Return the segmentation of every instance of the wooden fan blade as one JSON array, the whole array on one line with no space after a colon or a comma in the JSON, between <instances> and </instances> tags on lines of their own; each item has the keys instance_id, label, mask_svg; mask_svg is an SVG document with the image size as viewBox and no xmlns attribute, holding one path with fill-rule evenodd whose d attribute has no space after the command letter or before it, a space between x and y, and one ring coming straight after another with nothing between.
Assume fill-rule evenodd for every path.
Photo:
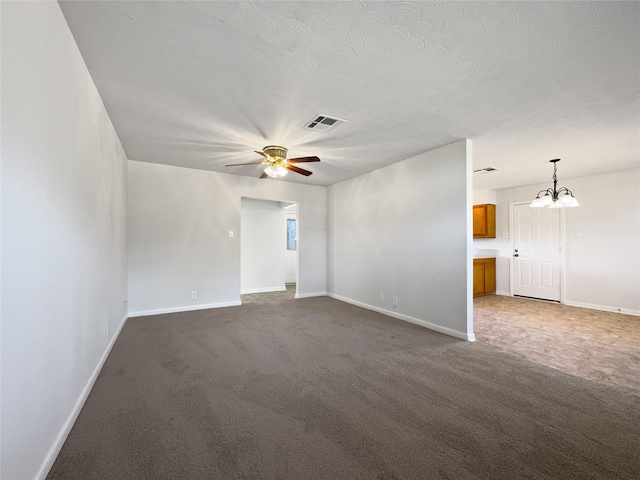
<instances>
[{"instance_id":1,"label":"wooden fan blade","mask_svg":"<svg viewBox=\"0 0 640 480\"><path fill-rule=\"evenodd\" d=\"M256 165L263 164L263 161L259 161L261 162L249 162L245 163L231 164L225 165L226 167L235 166L252 165Z\"/></svg>"},{"instance_id":2,"label":"wooden fan blade","mask_svg":"<svg viewBox=\"0 0 640 480\"><path fill-rule=\"evenodd\" d=\"M267 174L263 172L261 176L258 178L261 179L268 178L268 175Z\"/></svg>"},{"instance_id":3,"label":"wooden fan blade","mask_svg":"<svg viewBox=\"0 0 640 480\"><path fill-rule=\"evenodd\" d=\"M290 163L294 163L313 162L318 162L320 161L319 157L315 156L311 156L309 157L303 157L288 159L287 162Z\"/></svg>"},{"instance_id":4,"label":"wooden fan blade","mask_svg":"<svg viewBox=\"0 0 640 480\"><path fill-rule=\"evenodd\" d=\"M313 172L304 169L291 165L286 164L285 167L288 170L307 176L311 175Z\"/></svg>"}]
</instances>

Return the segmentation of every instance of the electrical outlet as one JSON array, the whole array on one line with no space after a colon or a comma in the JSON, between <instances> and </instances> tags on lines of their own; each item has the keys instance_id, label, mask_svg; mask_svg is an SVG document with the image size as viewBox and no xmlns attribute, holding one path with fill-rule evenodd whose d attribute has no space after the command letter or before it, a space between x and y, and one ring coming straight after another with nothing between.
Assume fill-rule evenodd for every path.
<instances>
[{"instance_id":1,"label":"electrical outlet","mask_svg":"<svg viewBox=\"0 0 640 480\"><path fill-rule=\"evenodd\" d=\"M398 306L398 297L396 297L394 296L392 300L393 306Z\"/></svg>"},{"instance_id":2,"label":"electrical outlet","mask_svg":"<svg viewBox=\"0 0 640 480\"><path fill-rule=\"evenodd\" d=\"M380 293L379 296L381 302L384 302L385 296L384 298L384 293Z\"/></svg>"},{"instance_id":3,"label":"electrical outlet","mask_svg":"<svg viewBox=\"0 0 640 480\"><path fill-rule=\"evenodd\" d=\"M191 296L192 299L197 299L197 291L192 291Z\"/></svg>"}]
</instances>

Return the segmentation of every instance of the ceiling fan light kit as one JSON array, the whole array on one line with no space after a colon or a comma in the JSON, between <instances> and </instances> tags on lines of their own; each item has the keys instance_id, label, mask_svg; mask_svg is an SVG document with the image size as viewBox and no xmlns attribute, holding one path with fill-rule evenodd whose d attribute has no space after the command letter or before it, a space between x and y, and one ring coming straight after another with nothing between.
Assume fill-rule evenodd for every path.
<instances>
[{"instance_id":1,"label":"ceiling fan light kit","mask_svg":"<svg viewBox=\"0 0 640 480\"><path fill-rule=\"evenodd\" d=\"M273 178L277 178L282 177L287 174L287 170L286 169L283 165L279 164L272 164L268 166L267 166L265 170L264 171L269 177Z\"/></svg>"},{"instance_id":2,"label":"ceiling fan light kit","mask_svg":"<svg viewBox=\"0 0 640 480\"><path fill-rule=\"evenodd\" d=\"M539 208L547 207L550 208L566 208L580 206L577 200L569 189L565 187L557 188L557 163L561 159L554 159L549 162L554 164L553 183L553 188L549 188L545 190L540 191L530 205L530 207Z\"/></svg>"},{"instance_id":3,"label":"ceiling fan light kit","mask_svg":"<svg viewBox=\"0 0 640 480\"><path fill-rule=\"evenodd\" d=\"M287 174L288 170L307 176L311 175L313 172L296 166L291 164L299 163L318 162L321 160L316 156L295 158L286 160L288 149L281 146L267 146L261 151L254 152L264 157L262 162L250 162L238 164L230 164L226 166L263 165L267 165L263 173L259 178L280 178Z\"/></svg>"},{"instance_id":4,"label":"ceiling fan light kit","mask_svg":"<svg viewBox=\"0 0 640 480\"><path fill-rule=\"evenodd\" d=\"M285 147L277 146L268 146L263 148L263 152L255 152L265 156L265 160L270 161L270 163L263 172L270 178L279 178L285 176L287 172L285 161L288 151Z\"/></svg>"}]
</instances>

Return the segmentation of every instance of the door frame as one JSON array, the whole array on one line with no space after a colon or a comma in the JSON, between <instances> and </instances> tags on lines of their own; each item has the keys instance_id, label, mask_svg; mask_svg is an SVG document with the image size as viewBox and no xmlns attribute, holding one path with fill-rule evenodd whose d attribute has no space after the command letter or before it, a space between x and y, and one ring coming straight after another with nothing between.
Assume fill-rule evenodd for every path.
<instances>
[{"instance_id":1,"label":"door frame","mask_svg":"<svg viewBox=\"0 0 640 480\"><path fill-rule=\"evenodd\" d=\"M565 254L566 250L565 219L565 209L561 208L559 218L559 244L560 250L559 254L560 300L560 304L565 304L566 280L564 273L566 270L566 258ZM509 202L509 277L509 295L514 297L515 285L514 277L515 269L513 253L514 249L514 207L517 205L529 205L531 201L517 201L513 202Z\"/></svg>"},{"instance_id":2,"label":"door frame","mask_svg":"<svg viewBox=\"0 0 640 480\"><path fill-rule=\"evenodd\" d=\"M241 204L243 198L260 201L269 202L280 203L281 209L285 211L283 204L296 204L296 221L297 237L296 260L296 283L295 298L298 298L300 271L299 253L300 249L300 202L297 200L286 200L277 198L273 198L244 195L240 195L240 226L242 223L242 209ZM240 246L240 260L238 263L240 284L239 289L240 299L242 295L242 249ZM237 230L240 232L240 240L242 237L242 231L241 227ZM285 290L286 288L286 271L285 273ZM283 253L283 262L285 262L284 255ZM286 245L283 246L286 250Z\"/></svg>"},{"instance_id":3,"label":"door frame","mask_svg":"<svg viewBox=\"0 0 640 480\"><path fill-rule=\"evenodd\" d=\"M298 204L299 203L295 202L296 208L296 212L292 215L294 215L294 219L296 223L296 247L294 257L295 255L295 275L296 293L297 295L298 273L298 260L299 240L298 229L299 225L298 216ZM286 211L285 211L285 226L288 226L288 220L291 219L287 216L292 214ZM285 285L292 282L287 282L286 269L285 271ZM285 244L285 263L286 261L287 247ZM286 268L286 263L284 267Z\"/></svg>"}]
</instances>

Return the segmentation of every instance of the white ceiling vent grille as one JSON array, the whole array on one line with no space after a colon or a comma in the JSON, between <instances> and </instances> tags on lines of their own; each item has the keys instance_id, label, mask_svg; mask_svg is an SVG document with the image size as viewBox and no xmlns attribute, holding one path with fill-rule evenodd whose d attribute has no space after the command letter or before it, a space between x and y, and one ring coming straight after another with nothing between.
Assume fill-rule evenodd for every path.
<instances>
[{"instance_id":1,"label":"white ceiling vent grille","mask_svg":"<svg viewBox=\"0 0 640 480\"><path fill-rule=\"evenodd\" d=\"M310 121L305 125L305 128L321 132L328 133L332 131L337 127L348 121L348 120L338 118L322 114L318 114Z\"/></svg>"},{"instance_id":2,"label":"white ceiling vent grille","mask_svg":"<svg viewBox=\"0 0 640 480\"><path fill-rule=\"evenodd\" d=\"M499 170L493 167L485 167L485 168L474 170L474 173L483 174L491 173L492 172L497 171Z\"/></svg>"}]
</instances>

